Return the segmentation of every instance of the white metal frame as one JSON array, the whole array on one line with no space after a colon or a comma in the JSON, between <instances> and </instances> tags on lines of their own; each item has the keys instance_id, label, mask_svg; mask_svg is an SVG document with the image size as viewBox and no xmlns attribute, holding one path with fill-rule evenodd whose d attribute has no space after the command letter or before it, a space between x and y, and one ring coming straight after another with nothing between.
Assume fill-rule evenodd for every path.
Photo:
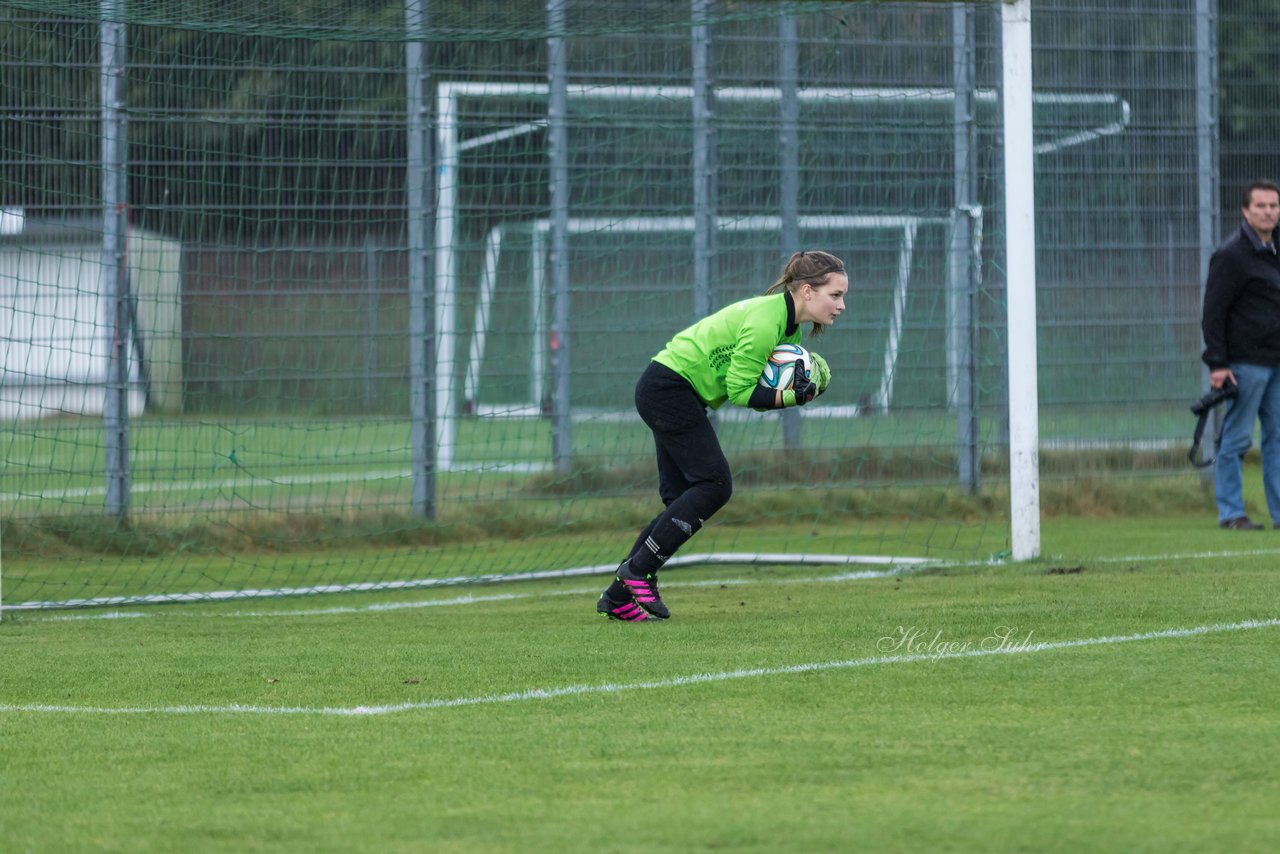
<instances>
[{"instance_id":1,"label":"white metal frame","mask_svg":"<svg viewBox=\"0 0 1280 854\"><path fill-rule=\"evenodd\" d=\"M1004 119L1004 180L1006 215L1008 376L1011 554L1014 561L1036 558L1040 551L1039 473L1038 468L1038 383L1034 191L1032 107L1032 68L1030 0L1017 0L1002 7Z\"/></svg>"},{"instance_id":2,"label":"white metal frame","mask_svg":"<svg viewBox=\"0 0 1280 854\"><path fill-rule=\"evenodd\" d=\"M1129 120L1129 104L1114 94L1031 93L1030 0L1008 0L1002 6L1005 183L1009 236L1009 353L1012 508L1012 554L1018 560L1039 554L1038 438L1035 335L1034 155L1049 153L1123 131ZM548 96L549 86L544 83L491 83L444 81L437 87L437 210L435 249L435 302L438 349L436 357L437 468L447 471L452 465L456 440L456 407L449 381L456 367L456 266L457 184L462 151L545 127L544 121L533 121L463 141L459 137L458 100L462 97ZM1032 101L1047 103L1094 103L1115 108L1114 120L1035 145L1032 130ZM813 88L800 89L796 94L801 101L954 101L954 91L946 88ZM695 94L692 86L576 85L567 86L569 99L691 100ZM783 96L780 87L726 87L715 91L718 101L777 101ZM975 95L979 102L998 103L998 92L980 89Z\"/></svg>"},{"instance_id":3,"label":"white metal frame","mask_svg":"<svg viewBox=\"0 0 1280 854\"><path fill-rule=\"evenodd\" d=\"M497 284L497 265L507 229L514 226L498 225L491 230L485 242L485 258L475 309L475 330L465 371L465 401L474 414L525 417L538 415L546 384L546 356L544 349L549 332L544 307L547 236L552 224L547 218L513 225L531 231L530 287L533 340L530 357L531 377L529 400L522 404L483 407L479 402L479 373L484 355L489 310ZM895 375L905 319L905 308L917 232L921 225L950 226L951 218L896 215L816 215L797 218L798 229L835 231L877 229L899 232L898 261L883 359L883 370L875 404L881 412L887 412L892 399ZM570 234L692 233L695 225L694 217L627 217L619 219L570 218L568 228ZM784 224L779 216L720 217L715 225L720 232L779 232ZM847 407L846 416L858 415L856 407Z\"/></svg>"},{"instance_id":4,"label":"white metal frame","mask_svg":"<svg viewBox=\"0 0 1280 854\"><path fill-rule=\"evenodd\" d=\"M547 97L550 85L542 83L443 81L438 86L437 158L438 206L435 243L435 298L438 351L436 358L437 468L442 471L451 469L456 441L457 408L451 384L457 361L457 280L455 256L457 213L457 183L462 153L547 127L546 120L534 120L463 140L460 134L458 100L465 97ZM1038 93L1033 98L1038 103L1099 105L1115 112L1107 122L1034 145L1032 153L1047 154L1123 131L1129 124L1129 106L1121 97L1108 93ZM888 100L945 104L954 101L954 91L948 88L902 87L811 87L797 90L799 101L883 102ZM695 96L692 86L574 85L568 86L569 99L690 101ZM715 90L718 101L759 102L777 101L783 96L780 87L726 87ZM999 92L985 88L974 94L979 103L998 104ZM892 394L892 379L880 388L879 401L883 404ZM487 268L491 246L486 245L486 277L494 274ZM1024 118L1030 136L1030 110ZM545 372L545 365L533 365L535 371ZM1031 185L1029 168L1025 183ZM543 274L535 264L535 275Z\"/></svg>"}]
</instances>

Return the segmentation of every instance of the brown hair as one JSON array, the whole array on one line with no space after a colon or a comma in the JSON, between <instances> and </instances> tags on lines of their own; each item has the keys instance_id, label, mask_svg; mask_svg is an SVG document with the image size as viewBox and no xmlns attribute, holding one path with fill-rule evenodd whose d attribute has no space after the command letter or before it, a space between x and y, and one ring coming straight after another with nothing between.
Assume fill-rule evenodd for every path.
<instances>
[{"instance_id":1,"label":"brown hair","mask_svg":"<svg viewBox=\"0 0 1280 854\"><path fill-rule=\"evenodd\" d=\"M1241 204L1242 209L1249 207L1252 201L1252 195L1255 190L1273 191L1280 195L1280 187L1275 182L1265 179L1259 179L1252 182L1244 191Z\"/></svg>"},{"instance_id":2,"label":"brown hair","mask_svg":"<svg viewBox=\"0 0 1280 854\"><path fill-rule=\"evenodd\" d=\"M815 287L821 287L826 284L831 274L845 274L845 266L841 259L827 252L818 250L803 250L793 254L785 266L781 277L766 289L765 294L773 294L785 288L792 293L805 283ZM812 334L817 335L823 331L825 325L815 322L812 327Z\"/></svg>"}]
</instances>

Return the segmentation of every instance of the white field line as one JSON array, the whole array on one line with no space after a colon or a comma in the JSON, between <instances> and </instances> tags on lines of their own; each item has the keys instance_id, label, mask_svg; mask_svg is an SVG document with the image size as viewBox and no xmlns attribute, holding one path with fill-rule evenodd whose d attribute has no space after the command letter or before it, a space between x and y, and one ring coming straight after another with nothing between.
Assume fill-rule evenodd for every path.
<instances>
[{"instance_id":1,"label":"white field line","mask_svg":"<svg viewBox=\"0 0 1280 854\"><path fill-rule=\"evenodd\" d=\"M446 606L456 606L557 596L593 596L599 593L600 586L585 588L518 593L479 595L466 594L444 599L428 599L402 602L376 603L360 606L334 606L322 608L284 609L265 611L168 611L149 608L138 611L112 611L49 615L39 614L21 617L26 622L60 622L174 617L186 619L191 618L242 619L368 614ZM664 588L744 586L750 584L805 584L859 580L900 576L911 570L872 570L817 577L780 578L763 580L733 579L714 579L690 581L664 582Z\"/></svg>"},{"instance_id":2,"label":"white field line","mask_svg":"<svg viewBox=\"0 0 1280 854\"><path fill-rule=\"evenodd\" d=\"M15 712L114 715L262 715L357 716L385 715L403 712L513 703L579 696L628 693L634 691L676 688L738 680L852 669L873 666L979 658L1001 655L1019 655L1069 649L1253 630L1280 626L1280 619L1265 619L1183 628L1172 628L1139 633L1037 643L1017 642L961 651L888 655L771 667L742 669L684 675L661 680L538 688L506 693L469 696L385 705L345 707L278 707L235 704L223 705L190 705L162 707L99 707L33 704L0 705L0 713Z\"/></svg>"},{"instance_id":3,"label":"white field line","mask_svg":"<svg viewBox=\"0 0 1280 854\"><path fill-rule=\"evenodd\" d=\"M242 611L219 613L215 611L199 612L116 611L68 614L64 615L42 615L26 619L32 622L58 622L166 617L235 619L240 618L269 618L341 615L386 612L434 607L466 605L531 598L537 594L530 593L515 594L465 595L444 599L431 599L408 602L376 603L364 606L336 606L325 608L265 611ZM579 591L560 591L548 592L540 595L585 595L591 591L586 589Z\"/></svg>"},{"instance_id":4,"label":"white field line","mask_svg":"<svg viewBox=\"0 0 1280 854\"><path fill-rule=\"evenodd\" d=\"M217 591L199 593L109 597L0 605L0 609L9 613L99 607L185 603L189 604L321 594L423 589L557 579L611 574L617 567L611 564L546 571L318 586L307 588L283 588ZM869 564L890 565L890 570L859 570L816 578L776 579L758 583L809 583L867 579L900 575L932 568L956 569L1004 564L1000 559L949 562L910 557L750 554L723 553L674 557L667 567L727 564L766 565L846 565ZM1046 554L1044 561L1117 563L1188 559L1213 559L1280 555L1278 548L1150 555L1108 556L1080 558ZM336 608L286 612L293 615L318 615L432 606L439 604L468 604L512 598L528 598L525 593L508 596L461 596L451 600L428 600L416 603L368 606L363 608ZM127 612L104 613L44 618L50 620L119 619L158 615ZM255 614L233 613L219 616L259 616ZM263 612L260 616L274 616L283 612Z\"/></svg>"},{"instance_id":5,"label":"white field line","mask_svg":"<svg viewBox=\"0 0 1280 854\"><path fill-rule=\"evenodd\" d=\"M613 564L547 571L327 586L312 588L288 588L70 600L61 602L35 602L4 606L9 613L91 607L186 603L191 604L317 594L439 588L604 575L614 572ZM999 560L982 560L951 563L920 558L861 556L742 554L727 553L676 557L667 563L669 567L726 564L857 564L890 565L888 570L867 569L816 577L780 578L749 582L774 584L838 582L898 576L933 568L960 568L999 565ZM531 598L540 595L585 595L589 590L527 594L462 595L450 599L280 611L195 614L181 611L181 616L253 617L308 616L361 613ZM1280 548L1156 555L1108 556L1085 559L1102 563L1265 556L1280 554ZM116 619L167 616L167 612L132 612L112 611L35 618L50 621ZM674 582L671 586L688 586L749 583L744 580L711 580L695 582ZM1046 561L1079 559L1060 556L1046 556Z\"/></svg>"},{"instance_id":6,"label":"white field line","mask_svg":"<svg viewBox=\"0 0 1280 854\"><path fill-rule=\"evenodd\" d=\"M99 597L51 601L31 601L1 606L5 612L72 609L71 608L226 601L337 593L371 592L496 584L523 581L547 580L611 574L617 569L616 563L554 570L372 582L355 582L347 584L281 588L226 590L169 594ZM946 562L907 556L845 555L769 553L709 553L674 557L665 563L666 567L719 565L784 566L823 566L872 565L898 568L953 565Z\"/></svg>"},{"instance_id":7,"label":"white field line","mask_svg":"<svg viewBox=\"0 0 1280 854\"><path fill-rule=\"evenodd\" d=\"M408 479L412 474L411 470L398 469L381 471L371 471L359 473L306 474L266 476L243 474L236 477L217 480L131 483L130 490L135 493L207 492L261 487L309 485ZM43 490L38 493L26 493L22 492L0 493L0 502L68 500L75 498L89 498L105 496L107 489L105 485L71 488L59 491Z\"/></svg>"},{"instance_id":8,"label":"white field line","mask_svg":"<svg viewBox=\"0 0 1280 854\"><path fill-rule=\"evenodd\" d=\"M1080 562L1095 561L1101 563L1132 562L1145 562L1161 560L1214 559L1237 557L1251 557L1280 555L1280 548L1266 548L1261 549L1213 551L1156 555L1104 556L1074 559Z\"/></svg>"},{"instance_id":9,"label":"white field line","mask_svg":"<svg viewBox=\"0 0 1280 854\"><path fill-rule=\"evenodd\" d=\"M130 491L137 494L202 493L280 487L360 483L407 480L412 477L412 469L396 469L316 474L254 474L243 472L232 478L165 482L140 482L130 484ZM0 493L0 502L63 501L102 497L108 492L105 484L59 490L45 490L31 493L19 492ZM521 473L539 473L551 470L551 463L511 461L456 463L446 469L451 472Z\"/></svg>"}]
</instances>

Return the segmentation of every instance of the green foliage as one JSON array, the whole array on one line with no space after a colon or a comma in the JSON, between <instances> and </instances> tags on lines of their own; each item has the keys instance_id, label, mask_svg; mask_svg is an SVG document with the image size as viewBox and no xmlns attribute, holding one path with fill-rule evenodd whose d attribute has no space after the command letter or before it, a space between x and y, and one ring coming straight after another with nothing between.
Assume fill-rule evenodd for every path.
<instances>
[{"instance_id":1,"label":"green foliage","mask_svg":"<svg viewBox=\"0 0 1280 854\"><path fill-rule=\"evenodd\" d=\"M136 162L130 169L129 196L140 225L185 239L313 238L330 234L398 233L404 202L404 5L396 0L209 2L131 0L122 7L128 23L130 143ZM99 197L97 119L98 0L8 2L0 6L0 52L6 71L0 82L0 101L31 113L0 128L0 141L17 165L0 176L0 200L34 209L93 208ZM803 51L804 77L818 79L835 64L860 81L876 81L902 62L902 46L948 45L948 19L915 6L883 5L893 13L877 14L876 4L849 4L736 2L713 4L713 19L729 37L716 47L718 73L771 84L771 63L761 63L756 39L773 17L796 14L802 38L831 47ZM430 3L433 32L447 35L432 42L429 61L434 73L503 81L545 74L546 9L542 0L452 0ZM1280 25L1280 11L1268 0L1249 0L1223 12L1219 37L1224 176L1268 174L1271 167L1256 149L1275 117L1265 97L1275 56L1265 35ZM1188 124L1191 100L1174 101L1144 83L1165 78L1166 51L1190 38L1187 19L1161 13L1141 15L1133 32L1122 33L1127 49L1091 53L1097 79L1120 81L1138 112ZM691 25L687 7L674 3L573 6L575 56L584 69L600 66L593 56L624 63L610 34L669 31L675 39ZM1086 46L1114 43L1109 17L1063 5L1037 14L1053 37L1038 47L1037 62L1054 68ZM1131 181L1082 182L1067 176L1057 185L1051 169L1042 177L1060 203L1046 210L1045 228L1060 208L1075 228L1096 227L1099 238L1114 237L1114 224L1095 218L1077 221L1075 193L1108 192L1137 205L1167 205L1157 186L1134 188ZM689 76L685 65L649 68L641 50L632 68L618 66L614 74ZM355 190L369 191L368 203L332 209L331 201ZM1122 177L1147 167L1121 157L1109 168ZM946 66L937 50L914 63L921 67ZM1235 186L1224 188L1226 211L1233 211ZM917 197L908 207L933 207L937 199ZM751 183L727 176L723 186ZM883 140L870 151L894 147Z\"/></svg>"},{"instance_id":2,"label":"green foliage","mask_svg":"<svg viewBox=\"0 0 1280 854\"><path fill-rule=\"evenodd\" d=\"M1280 25L1280 7L1269 0L1233 0L1221 16L1219 37L1220 73L1223 79L1233 81L1224 91L1224 99L1220 108L1224 133L1230 138L1250 138L1262 133L1272 135L1274 127L1274 107L1269 114L1258 112L1274 99L1268 96L1272 90L1277 49L1274 39L1269 37Z\"/></svg>"}]
</instances>

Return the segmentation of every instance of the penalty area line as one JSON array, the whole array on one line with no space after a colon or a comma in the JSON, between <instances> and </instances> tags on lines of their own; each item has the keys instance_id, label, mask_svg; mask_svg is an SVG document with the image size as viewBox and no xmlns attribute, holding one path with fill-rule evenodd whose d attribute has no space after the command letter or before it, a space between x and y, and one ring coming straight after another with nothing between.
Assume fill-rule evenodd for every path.
<instances>
[{"instance_id":1,"label":"penalty area line","mask_svg":"<svg viewBox=\"0 0 1280 854\"><path fill-rule=\"evenodd\" d=\"M505 704L579 696L629 693L633 691L677 688L738 680L852 669L863 667L970 659L1004 655L1022 655L1052 651L1165 639L1177 639L1213 634L1254 630L1280 626L1280 617L1135 633L1050 642L1026 642L1004 643L959 651L881 655L861 658L691 674L659 680L538 688L506 693L446 698L394 704L346 707L276 707L235 704L223 705L189 705L162 707L97 707L38 704L0 704L0 714L13 712L113 715L223 715L364 717L418 711Z\"/></svg>"}]
</instances>

